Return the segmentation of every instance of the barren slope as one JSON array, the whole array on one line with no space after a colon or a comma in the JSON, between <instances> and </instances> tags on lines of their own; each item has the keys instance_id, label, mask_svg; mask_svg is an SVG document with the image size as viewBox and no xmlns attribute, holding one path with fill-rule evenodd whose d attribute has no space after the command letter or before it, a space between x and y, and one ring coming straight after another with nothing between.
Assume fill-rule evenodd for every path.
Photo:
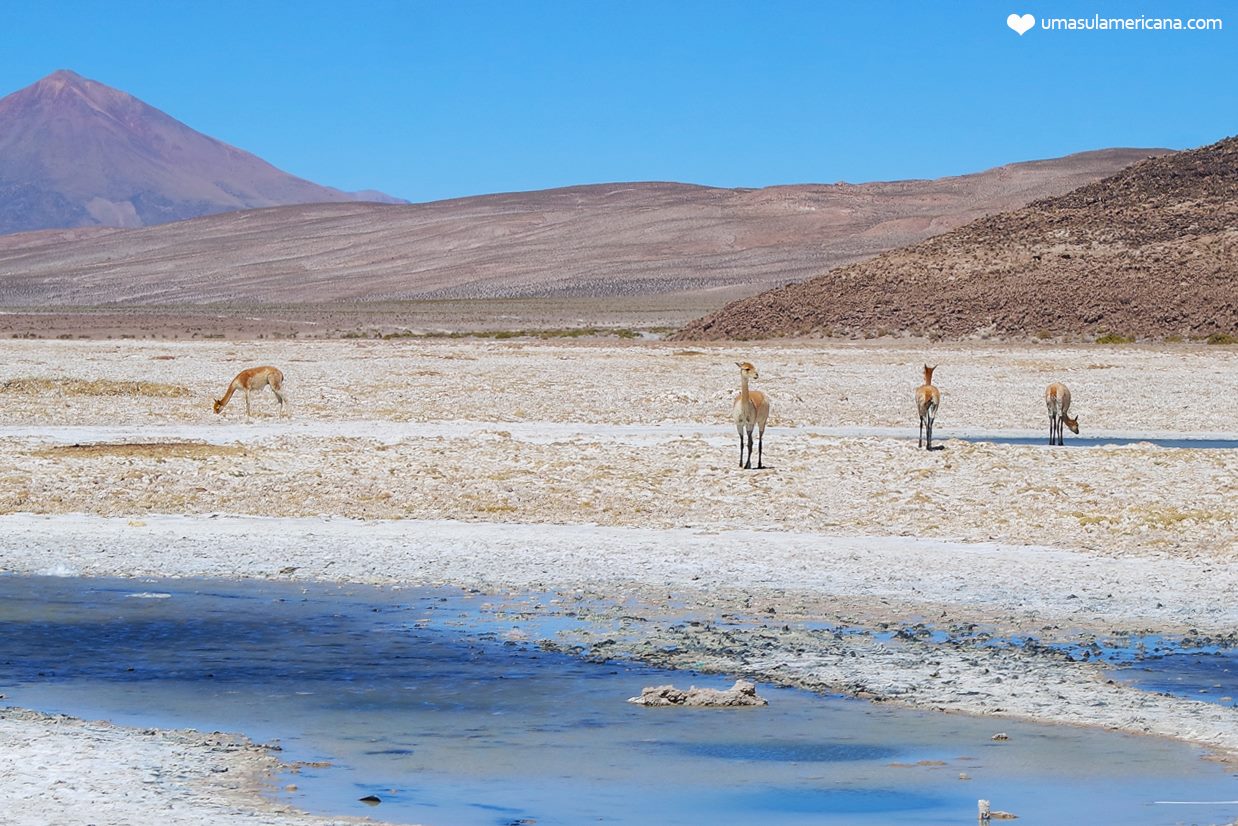
<instances>
[{"instance_id":1,"label":"barren slope","mask_svg":"<svg viewBox=\"0 0 1238 826\"><path fill-rule=\"evenodd\" d=\"M781 186L757 190L730 190L670 183L609 184L467 198L417 205L317 204L216 215L162 226L72 238L10 238L0 245L0 306L101 305L113 303L312 302L422 298L486 298L540 296L626 296L716 289L731 297L799 279L943 232L982 216L1073 189L1148 156L1150 150L1113 149L1000 167L970 176L885 183Z\"/></svg>"},{"instance_id":2,"label":"barren slope","mask_svg":"<svg viewBox=\"0 0 1238 826\"><path fill-rule=\"evenodd\" d=\"M956 337L993 332L1002 335L1069 335L1110 333L1136 337L1193 336L1233 333L1238 325L1238 140L1234 136L1204 148L1146 160L1105 179L1013 211L991 216L919 244L731 304L681 330L679 339L763 338L785 336L905 332Z\"/></svg>"},{"instance_id":3,"label":"barren slope","mask_svg":"<svg viewBox=\"0 0 1238 826\"><path fill-rule=\"evenodd\" d=\"M132 96L64 69L0 100L0 234L42 229L102 226L138 227L232 210L299 203L366 200L395 201L379 193L347 193L287 174L253 155L202 134Z\"/></svg>"}]
</instances>

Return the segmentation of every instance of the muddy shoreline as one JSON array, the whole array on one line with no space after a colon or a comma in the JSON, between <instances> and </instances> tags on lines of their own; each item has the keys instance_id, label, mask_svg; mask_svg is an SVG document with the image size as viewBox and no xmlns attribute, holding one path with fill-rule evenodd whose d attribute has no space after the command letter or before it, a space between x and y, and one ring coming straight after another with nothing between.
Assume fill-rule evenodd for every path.
<instances>
[{"instance_id":1,"label":"muddy shoreline","mask_svg":"<svg viewBox=\"0 0 1238 826\"><path fill-rule=\"evenodd\" d=\"M1084 648L1113 634L1149 632L1232 646L1236 606L1217 602L1208 587L1231 593L1238 587L1238 564L1096 558L1086 553L888 539L860 540L741 531L723 532L417 521L148 516L141 521L109 517L17 514L0 518L1 552L9 572L152 577L179 576L400 584L450 584L498 594L551 592L560 595L545 611L588 620L591 628L544 642L593 659L630 658L670 667L704 670L918 707L1100 727L1178 738L1238 755L1238 709L1147 692L1113 681L1091 657L1064 657L1057 645ZM958 559L984 575L970 591L951 572ZM992 646L991 636L1034 636L1033 644ZM814 552L837 559L831 571L819 570L808 556ZM1161 601L1146 604L1148 583L1162 583ZM935 575L922 566L927 553L946 570ZM761 561L749 560L744 549L763 542ZM1038 553L1055 571L1033 561ZM1025 567L1012 560L1031 556Z\"/></svg>"}]
</instances>

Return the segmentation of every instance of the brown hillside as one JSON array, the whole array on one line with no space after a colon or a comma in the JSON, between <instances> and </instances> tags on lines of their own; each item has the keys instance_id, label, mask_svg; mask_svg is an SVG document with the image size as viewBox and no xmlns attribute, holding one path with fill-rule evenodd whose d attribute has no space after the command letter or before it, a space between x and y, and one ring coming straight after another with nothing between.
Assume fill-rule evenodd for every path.
<instances>
[{"instance_id":1,"label":"brown hillside","mask_svg":"<svg viewBox=\"0 0 1238 826\"><path fill-rule=\"evenodd\" d=\"M916 242L974 220L1097 180L1147 156L1150 150L1112 149L1004 166L967 176L882 183L780 186L754 190L714 188L671 183L620 183L475 197L413 205L323 204L234 212L143 229L15 235L0 241L0 305L17 306L246 302L263 303L542 297L625 297L692 292L712 306Z\"/></svg>"},{"instance_id":2,"label":"brown hillside","mask_svg":"<svg viewBox=\"0 0 1238 826\"><path fill-rule=\"evenodd\" d=\"M681 330L676 336L685 339L733 339L894 332L962 337L990 332L1009 336L1112 333L1136 337L1195 336L1234 332L1238 321L1238 136L1199 149L1148 159L1116 174L1061 196L1039 200L1020 209L984 218L916 245L731 304Z\"/></svg>"}]
</instances>

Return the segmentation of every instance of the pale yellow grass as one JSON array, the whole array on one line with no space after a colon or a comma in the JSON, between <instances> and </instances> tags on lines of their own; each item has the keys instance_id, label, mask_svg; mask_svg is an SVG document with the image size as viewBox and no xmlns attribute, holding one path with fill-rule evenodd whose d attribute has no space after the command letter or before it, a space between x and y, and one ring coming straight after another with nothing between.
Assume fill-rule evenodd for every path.
<instances>
[{"instance_id":1,"label":"pale yellow grass","mask_svg":"<svg viewBox=\"0 0 1238 826\"><path fill-rule=\"evenodd\" d=\"M45 395L80 396L147 396L163 398L185 398L193 395L193 391L185 386L146 381L125 381L106 379L54 378L41 377L19 377L5 380L0 386L0 392L6 394L40 396Z\"/></svg>"},{"instance_id":2,"label":"pale yellow grass","mask_svg":"<svg viewBox=\"0 0 1238 826\"><path fill-rule=\"evenodd\" d=\"M31 455L40 458L94 459L108 457L152 459L159 461L169 459L202 459L210 457L243 455L245 450L238 446L215 445L202 442L144 442L140 443L98 443L48 446L31 451Z\"/></svg>"}]
</instances>

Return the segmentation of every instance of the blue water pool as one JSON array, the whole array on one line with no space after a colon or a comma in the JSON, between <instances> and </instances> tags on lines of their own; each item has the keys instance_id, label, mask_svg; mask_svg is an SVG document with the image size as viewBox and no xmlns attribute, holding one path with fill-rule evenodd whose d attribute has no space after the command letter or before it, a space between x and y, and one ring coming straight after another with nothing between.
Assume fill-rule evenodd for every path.
<instances>
[{"instance_id":1,"label":"blue water pool","mask_svg":"<svg viewBox=\"0 0 1238 826\"><path fill-rule=\"evenodd\" d=\"M645 686L666 683L723 686L731 679L652 670L638 665L589 663L525 642L556 627L536 609L540 596L471 594L452 589L406 589L251 582L113 580L0 576L0 691L15 705L135 725L242 731L259 741L280 740L285 760L323 762L278 779L270 792L312 811L448 826L536 824L953 824L974 822L977 797L1020 815L1023 824L1228 822L1238 816L1238 805L1199 801L1238 800L1238 782L1222 765L1201 760L1201 750L1166 740L910 710L765 686L767 708L727 710L647 709L624 702ZM372 808L358 799L371 793L383 801ZM1007 732L1009 741L992 741L995 731Z\"/></svg>"}]
</instances>

